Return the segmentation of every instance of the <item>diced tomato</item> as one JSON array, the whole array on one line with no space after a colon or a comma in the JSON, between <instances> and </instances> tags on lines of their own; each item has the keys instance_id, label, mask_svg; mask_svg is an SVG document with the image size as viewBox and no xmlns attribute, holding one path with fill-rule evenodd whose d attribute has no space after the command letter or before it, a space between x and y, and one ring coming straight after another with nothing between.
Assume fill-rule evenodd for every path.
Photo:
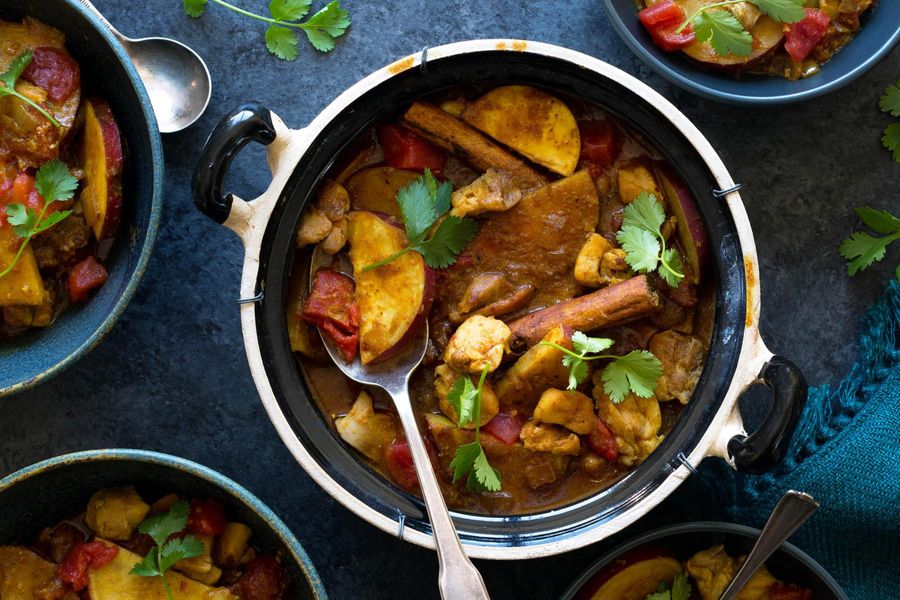
<instances>
[{"instance_id":1,"label":"diced tomato","mask_svg":"<svg viewBox=\"0 0 900 600\"><path fill-rule=\"evenodd\" d=\"M695 35L690 24L680 32L676 32L677 26L669 29L657 29L650 31L651 37L655 45L668 52L673 52L691 45L695 42Z\"/></svg>"},{"instance_id":2,"label":"diced tomato","mask_svg":"<svg viewBox=\"0 0 900 600\"><path fill-rule=\"evenodd\" d=\"M338 348L345 361L351 362L355 359L359 346L359 337L358 330L351 334L345 333L331 322L327 321L319 325L322 329L333 341ZM353 306L358 313L358 306L354 304Z\"/></svg>"},{"instance_id":3,"label":"diced tomato","mask_svg":"<svg viewBox=\"0 0 900 600\"><path fill-rule=\"evenodd\" d=\"M70 302L75 303L79 303L86 300L90 291L101 287L108 280L108 271L93 256L89 256L72 267L69 272L67 282L68 293Z\"/></svg>"},{"instance_id":4,"label":"diced tomato","mask_svg":"<svg viewBox=\"0 0 900 600\"><path fill-rule=\"evenodd\" d=\"M187 524L187 530L193 533L203 535L220 535L225 531L226 521L225 510L221 503L212 498L207 498L203 499L193 499L191 502L191 508Z\"/></svg>"},{"instance_id":5,"label":"diced tomato","mask_svg":"<svg viewBox=\"0 0 900 600\"><path fill-rule=\"evenodd\" d=\"M284 568L273 556L264 555L256 558L249 562L244 572L231 588L231 591L243 600L282 600L290 585L290 580Z\"/></svg>"},{"instance_id":6,"label":"diced tomato","mask_svg":"<svg viewBox=\"0 0 900 600\"><path fill-rule=\"evenodd\" d=\"M519 417L508 413L499 412L496 416L483 426L483 430L508 445L515 443L518 439L523 426L523 424Z\"/></svg>"},{"instance_id":7,"label":"diced tomato","mask_svg":"<svg viewBox=\"0 0 900 600\"><path fill-rule=\"evenodd\" d=\"M310 295L301 313L303 320L319 327L335 342L347 362L355 358L358 348L358 337L360 321L359 307L355 300L355 285L352 279L340 273L327 269L322 269L317 272Z\"/></svg>"},{"instance_id":8,"label":"diced tomato","mask_svg":"<svg viewBox=\"0 0 900 600\"><path fill-rule=\"evenodd\" d=\"M418 479L408 442L402 439L395 439L385 451L385 461L388 472L397 484L402 488L409 491L415 490L418 485Z\"/></svg>"},{"instance_id":9,"label":"diced tomato","mask_svg":"<svg viewBox=\"0 0 900 600\"><path fill-rule=\"evenodd\" d=\"M638 18L646 28L670 25L676 22L679 24L685 20L685 13L683 9L670 0L663 0L644 9L638 13Z\"/></svg>"},{"instance_id":10,"label":"diced tomato","mask_svg":"<svg viewBox=\"0 0 900 600\"><path fill-rule=\"evenodd\" d=\"M441 172L447 160L447 154L438 148L409 130L399 125L389 124L382 126L379 130L379 138L383 152L385 161L390 167L422 171L427 168L434 172Z\"/></svg>"},{"instance_id":11,"label":"diced tomato","mask_svg":"<svg viewBox=\"0 0 900 600\"><path fill-rule=\"evenodd\" d=\"M794 62L802 62L822 39L831 21L827 14L817 9L805 8L806 16L801 21L788 25L785 35L785 42L784 47Z\"/></svg>"},{"instance_id":12,"label":"diced tomato","mask_svg":"<svg viewBox=\"0 0 900 600\"><path fill-rule=\"evenodd\" d=\"M80 591L88 585L88 570L101 568L113 560L118 554L118 547L94 541L87 543L79 542L67 554L57 569L57 577L62 581L71 585L75 591Z\"/></svg>"},{"instance_id":13,"label":"diced tomato","mask_svg":"<svg viewBox=\"0 0 900 600\"><path fill-rule=\"evenodd\" d=\"M637 16L650 35L656 45L666 51L675 51L690 45L695 42L695 36L689 23L681 32L675 33L685 19L685 11L670 0L664 0L640 11Z\"/></svg>"},{"instance_id":14,"label":"diced tomato","mask_svg":"<svg viewBox=\"0 0 900 600\"><path fill-rule=\"evenodd\" d=\"M618 446L614 435L605 422L598 417L596 420L596 427L587 435L587 444L594 452L612 464L618 457Z\"/></svg>"},{"instance_id":15,"label":"diced tomato","mask_svg":"<svg viewBox=\"0 0 900 600\"><path fill-rule=\"evenodd\" d=\"M78 88L80 84L80 68L78 62L66 52L60 48L48 47L39 47L34 50L31 62L22 74L22 78L47 91L48 96L53 102L60 104L70 97Z\"/></svg>"},{"instance_id":16,"label":"diced tomato","mask_svg":"<svg viewBox=\"0 0 900 600\"><path fill-rule=\"evenodd\" d=\"M769 600L812 600L813 595L810 589L798 587L798 586L775 583L769 588Z\"/></svg>"},{"instance_id":17,"label":"diced tomato","mask_svg":"<svg viewBox=\"0 0 900 600\"><path fill-rule=\"evenodd\" d=\"M619 154L620 150L619 133L617 127L609 120L590 120L580 122L579 127L581 142L581 158L587 162L594 163L606 168L612 166Z\"/></svg>"}]
</instances>

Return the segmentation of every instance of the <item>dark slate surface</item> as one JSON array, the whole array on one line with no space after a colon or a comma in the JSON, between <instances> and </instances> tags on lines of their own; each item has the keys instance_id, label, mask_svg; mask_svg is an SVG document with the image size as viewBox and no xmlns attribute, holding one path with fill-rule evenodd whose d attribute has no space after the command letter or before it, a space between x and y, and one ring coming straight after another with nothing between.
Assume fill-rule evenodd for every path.
<instances>
[{"instance_id":1,"label":"dark slate surface","mask_svg":"<svg viewBox=\"0 0 900 600\"><path fill-rule=\"evenodd\" d=\"M645 80L682 108L718 149L736 180L748 186L743 195L756 235L763 283L762 330L771 348L800 364L812 385L837 381L854 360L857 320L891 275L894 264L883 264L850 280L835 249L856 223L851 208L864 204L896 208L900 171L878 142L888 118L875 108L881 90L900 74L900 52L896 52L850 87L803 105L765 109L734 108L697 98L666 83L635 58L613 32L596 1L538 2L461 0L437 9L432 1L349 2L354 28L332 55L322 56L303 46L298 63L283 63L268 55L262 43L263 26L211 4L207 17L193 22L181 14L178 0L130 3L96 0L97 5L125 34L174 36L196 48L207 60L216 85L208 114L190 130L164 139L167 158L164 215L156 249L143 282L128 311L103 344L72 369L41 388L4 401L0 445L0 476L49 456L102 446L147 448L176 454L207 464L247 486L280 514L302 540L334 598L436 598L436 559L432 553L397 540L364 523L336 503L310 480L282 445L259 404L243 351L236 300L242 253L238 238L196 212L189 199L189 176L204 139L220 116L245 100L259 99L295 128L307 123L335 96L374 69L425 46L473 38L515 37L564 45L597 56ZM594 546L560 557L514 563L479 563L494 598L553 598L603 550ZM261 150L255 150L238 160L230 188L251 198L268 184ZM240 4L262 8L261 0Z\"/></svg>"}]
</instances>

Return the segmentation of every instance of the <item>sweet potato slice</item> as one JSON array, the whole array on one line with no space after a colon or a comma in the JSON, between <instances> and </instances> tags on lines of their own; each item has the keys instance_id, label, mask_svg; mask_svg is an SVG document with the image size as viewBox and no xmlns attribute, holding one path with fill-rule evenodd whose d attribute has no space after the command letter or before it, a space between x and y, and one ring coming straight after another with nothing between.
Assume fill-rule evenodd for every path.
<instances>
[{"instance_id":1,"label":"sweet potato slice","mask_svg":"<svg viewBox=\"0 0 900 600\"><path fill-rule=\"evenodd\" d=\"M656 591L661 583L669 583L682 571L683 567L679 561L670 557L658 557L630 564L613 575L594 592L591 600L643 600L649 595Z\"/></svg>"},{"instance_id":2,"label":"sweet potato slice","mask_svg":"<svg viewBox=\"0 0 900 600\"><path fill-rule=\"evenodd\" d=\"M561 100L537 88L520 85L512 85L495 88L467 106L461 115L462 119L518 153L560 175L567 176L573 174L578 163L581 147L579 130L573 114Z\"/></svg>"},{"instance_id":3,"label":"sweet potato slice","mask_svg":"<svg viewBox=\"0 0 900 600\"><path fill-rule=\"evenodd\" d=\"M753 39L751 53L747 56L740 56L732 54L719 55L708 42L697 42L683 49L684 53L691 58L713 68L727 69L739 69L761 58L777 47L784 37L783 25L764 15L759 17L749 31ZM717 0L674 0L674 2L684 10L686 15L693 15L698 9L713 3Z\"/></svg>"},{"instance_id":4,"label":"sweet potato slice","mask_svg":"<svg viewBox=\"0 0 900 600\"><path fill-rule=\"evenodd\" d=\"M550 346L535 344L521 356L495 385L495 392L502 410L516 409L520 415L530 416L542 393L549 388L566 388L568 381L568 368L562 363L563 353L559 350ZM570 349L572 347L570 339L571 330L567 332L562 326L556 326L542 339Z\"/></svg>"},{"instance_id":5,"label":"sweet potato slice","mask_svg":"<svg viewBox=\"0 0 900 600\"><path fill-rule=\"evenodd\" d=\"M43 283L31 245L27 245L24 250L18 262L11 272L0 278L0 306L13 306L17 305L38 306L42 304L45 295ZM12 262L23 240L14 234L11 226L4 221L0 221L0 271L5 270Z\"/></svg>"},{"instance_id":6,"label":"sweet potato slice","mask_svg":"<svg viewBox=\"0 0 900 600\"><path fill-rule=\"evenodd\" d=\"M396 195L398 190L412 182L419 176L418 172L385 166L367 168L356 172L346 180L345 186L350 196L351 209L385 213L396 218L401 218L399 207L396 201Z\"/></svg>"},{"instance_id":7,"label":"sweet potato slice","mask_svg":"<svg viewBox=\"0 0 900 600\"><path fill-rule=\"evenodd\" d=\"M91 100L85 102L84 111L85 116L83 154L85 176L80 196L86 221L91 226L97 240L102 240L113 236L118 228L122 209L122 190L123 150L120 133L110 107L104 100Z\"/></svg>"},{"instance_id":8,"label":"sweet potato slice","mask_svg":"<svg viewBox=\"0 0 900 600\"><path fill-rule=\"evenodd\" d=\"M56 578L56 565L45 560L29 549L19 546L0 546L0 597L4 600L32 600L40 589L45 588L51 584Z\"/></svg>"}]
</instances>

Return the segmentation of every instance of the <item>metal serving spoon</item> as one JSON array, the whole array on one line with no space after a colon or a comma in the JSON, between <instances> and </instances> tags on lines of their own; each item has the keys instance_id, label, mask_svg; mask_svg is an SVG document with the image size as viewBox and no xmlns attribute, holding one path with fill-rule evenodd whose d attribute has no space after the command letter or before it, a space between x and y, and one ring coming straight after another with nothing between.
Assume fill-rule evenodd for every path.
<instances>
[{"instance_id":1,"label":"metal serving spoon","mask_svg":"<svg viewBox=\"0 0 900 600\"><path fill-rule=\"evenodd\" d=\"M78 0L109 29L122 45L134 64L147 90L161 133L172 133L183 130L192 124L203 114L210 100L212 86L210 74L204 61L194 50L176 40L158 37L135 39L128 38L115 29L88 0Z\"/></svg>"},{"instance_id":2,"label":"metal serving spoon","mask_svg":"<svg viewBox=\"0 0 900 600\"><path fill-rule=\"evenodd\" d=\"M439 562L439 587L443 600L489 600L489 595L480 573L466 555L462 547L442 494L427 451L419 431L415 414L409 394L409 380L424 358L428 337L428 327L427 322L422 331L398 356L375 365L364 366L358 357L351 363L346 363L332 341L320 334L325 347L332 360L345 375L358 383L380 387L390 395L394 403L407 439L432 528ZM310 285L321 262L317 250L313 254L310 272Z\"/></svg>"},{"instance_id":3,"label":"metal serving spoon","mask_svg":"<svg viewBox=\"0 0 900 600\"><path fill-rule=\"evenodd\" d=\"M721 596L719 600L733 600L753 575L770 557L818 508L819 504L811 495L793 490L788 490L775 506L760 535L747 558L729 585Z\"/></svg>"}]
</instances>

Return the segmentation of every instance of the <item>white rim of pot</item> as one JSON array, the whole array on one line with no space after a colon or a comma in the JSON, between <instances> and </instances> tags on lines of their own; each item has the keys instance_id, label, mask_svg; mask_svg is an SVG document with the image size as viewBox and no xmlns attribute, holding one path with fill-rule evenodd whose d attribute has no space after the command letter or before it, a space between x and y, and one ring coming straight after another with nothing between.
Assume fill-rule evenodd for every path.
<instances>
[{"instance_id":1,"label":"white rim of pot","mask_svg":"<svg viewBox=\"0 0 900 600\"><path fill-rule=\"evenodd\" d=\"M245 247L245 257L241 284L241 298L255 297L261 244L272 211L293 171L313 140L349 105L366 92L408 69L460 54L495 51L521 52L555 58L570 62L620 84L645 99L687 139L699 154L722 190L735 189L735 184L722 161L703 134L670 102L643 82L619 69L591 56L551 44L514 39L489 39L459 42L428 49L401 59L376 71L342 93L304 129L289 129L275 114L271 115L278 137L266 148L273 179L267 190L255 200L245 202L236 197L225 225L240 237ZM756 249L750 224L739 193L732 190L723 199L734 221L743 255L746 285L746 313L744 335L735 372L721 405L705 433L682 465L669 474L663 482L635 505L609 521L561 539L520 546L463 544L468 555L474 558L510 560L543 557L573 550L604 539L630 525L664 500L689 476L694 465L711 456L721 457L735 466L727 451L727 443L733 436L746 434L737 404L739 395L751 384L758 381L758 375L772 355L760 337L758 329L760 294ZM427 548L435 548L432 535L409 528L400 528L398 521L380 513L352 494L326 472L299 441L276 400L264 366L257 333L255 304L241 304L241 323L246 352L253 377L264 407L283 442L303 468L326 492L359 517L388 533Z\"/></svg>"}]
</instances>

